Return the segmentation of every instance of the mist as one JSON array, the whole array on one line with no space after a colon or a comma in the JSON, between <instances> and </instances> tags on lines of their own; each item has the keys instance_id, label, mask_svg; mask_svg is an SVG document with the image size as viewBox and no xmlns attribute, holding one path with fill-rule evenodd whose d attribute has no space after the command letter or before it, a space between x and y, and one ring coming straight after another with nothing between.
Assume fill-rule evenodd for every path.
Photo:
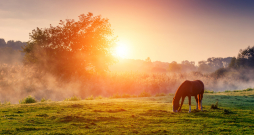
<instances>
[{"instance_id":1,"label":"mist","mask_svg":"<svg viewBox=\"0 0 254 135\"><path fill-rule=\"evenodd\" d=\"M232 69L234 68L225 68L225 59L227 63L232 58L208 58L208 62L203 61L196 67L194 62L185 61L180 64L175 62L170 63L157 61L152 63L150 58L146 60L127 60L117 63L115 67L111 67L109 72L102 74L94 74L78 76L70 76L66 79L63 73L62 75L51 74L55 72L47 71L58 67L53 64L38 67L38 65L24 65L23 58L24 56L21 51L8 47L0 47L0 101L2 102L9 101L16 104L17 103L24 98L30 95L39 101L43 98L55 101L61 101L72 96L76 96L84 99L92 95L95 97L99 96L108 97L118 94L121 95L125 94L134 95L138 95L144 91L154 95L158 93L162 93L166 94L175 92L182 82L186 80L199 80L203 81L206 90L218 92L220 91L245 89L251 87L254 82L254 70L250 68ZM207 70L210 66L212 70ZM55 58L54 61L58 61ZM215 68L220 68L216 70Z\"/></svg>"},{"instance_id":2,"label":"mist","mask_svg":"<svg viewBox=\"0 0 254 135\"><path fill-rule=\"evenodd\" d=\"M89 96L93 95L94 97L99 96L109 97L115 94L123 95L124 94L137 95L144 91L154 94L161 93L174 93L182 82L186 80L200 80L204 82L206 90L219 91L243 89L251 87L254 81L253 80L254 70L250 70L242 72L232 71L223 76L218 78L208 74L203 74L199 72L185 73L168 73L164 74L154 73L127 72L123 73L109 73L105 75L96 75L85 78L72 78L67 82L58 78L51 74L38 70L32 66L25 66L21 64L0 64L0 96L1 102L8 101L12 103L18 103L22 99L30 95L39 100L43 98L50 99L54 101L59 101L73 96L77 96L83 99Z\"/></svg>"}]
</instances>

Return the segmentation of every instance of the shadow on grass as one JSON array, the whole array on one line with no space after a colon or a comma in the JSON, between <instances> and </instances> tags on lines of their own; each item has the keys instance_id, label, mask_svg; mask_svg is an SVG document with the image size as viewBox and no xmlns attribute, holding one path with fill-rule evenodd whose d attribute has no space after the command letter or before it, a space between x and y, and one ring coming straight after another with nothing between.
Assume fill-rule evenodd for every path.
<instances>
[{"instance_id":1,"label":"shadow on grass","mask_svg":"<svg viewBox=\"0 0 254 135\"><path fill-rule=\"evenodd\" d=\"M74 104L69 107L76 108L83 108L85 106L83 105L78 104Z\"/></svg>"},{"instance_id":2,"label":"shadow on grass","mask_svg":"<svg viewBox=\"0 0 254 135\"><path fill-rule=\"evenodd\" d=\"M61 118L60 117L59 122L69 123L67 122L80 122L91 123L103 121L115 121L120 119L122 118L112 117L114 116L106 117L98 117L94 119L86 118L78 116L66 116Z\"/></svg>"},{"instance_id":3,"label":"shadow on grass","mask_svg":"<svg viewBox=\"0 0 254 135\"><path fill-rule=\"evenodd\" d=\"M114 113L126 111L125 109L118 109L112 110L110 109L105 111L99 110L94 110L94 112L103 112Z\"/></svg>"}]
</instances>

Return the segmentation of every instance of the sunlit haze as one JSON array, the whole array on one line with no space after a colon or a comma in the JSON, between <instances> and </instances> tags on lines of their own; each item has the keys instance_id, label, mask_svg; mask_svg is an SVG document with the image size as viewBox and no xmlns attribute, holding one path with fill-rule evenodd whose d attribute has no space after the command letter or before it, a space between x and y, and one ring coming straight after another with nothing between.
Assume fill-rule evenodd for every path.
<instances>
[{"instance_id":1,"label":"sunlit haze","mask_svg":"<svg viewBox=\"0 0 254 135\"><path fill-rule=\"evenodd\" d=\"M117 46L115 48L115 55L121 58L128 58L128 56L129 54L128 55L129 51L127 47L127 46L129 46L122 42L117 42Z\"/></svg>"},{"instance_id":2,"label":"sunlit haze","mask_svg":"<svg viewBox=\"0 0 254 135\"><path fill-rule=\"evenodd\" d=\"M119 57L130 59L140 59L145 60L148 56L153 61L157 61L170 62L175 61L180 62L184 60L195 61L205 60L210 57L235 57L239 50L254 45L254 41L253 37L254 33L254 2L249 0L244 1L234 0L200 0L196 1L182 0L130 0L126 1L112 0L108 1L102 0L71 0L73 1L65 0L21 0L0 0L0 37L6 40L13 40L28 41L30 32L37 27L42 28L47 28L51 25L57 26L60 20L71 19L77 20L80 14L91 12L95 15L100 15L104 18L108 18L115 35L122 44L119 44L115 51Z\"/></svg>"}]
</instances>

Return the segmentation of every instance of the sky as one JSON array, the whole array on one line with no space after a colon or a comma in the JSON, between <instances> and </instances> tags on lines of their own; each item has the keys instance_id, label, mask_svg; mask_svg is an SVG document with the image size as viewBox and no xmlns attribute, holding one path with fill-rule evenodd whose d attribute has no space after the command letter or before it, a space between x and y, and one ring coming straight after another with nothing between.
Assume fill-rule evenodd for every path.
<instances>
[{"instance_id":1,"label":"sky","mask_svg":"<svg viewBox=\"0 0 254 135\"><path fill-rule=\"evenodd\" d=\"M115 35L120 42L124 44L127 51L125 58L132 59L140 59L145 60L148 56L153 61L171 62L174 61L179 62L186 60L198 62L198 61L205 60L210 57L230 57L237 56L240 49L244 49L254 45L254 1L252 0L161 0L21 0L0 0L0 37L6 40L13 40L28 41L30 32L37 27L42 28L48 28L50 25L57 26L60 20L71 19L78 20L78 16L90 12L96 15L100 15L104 18L108 18Z\"/></svg>"}]
</instances>

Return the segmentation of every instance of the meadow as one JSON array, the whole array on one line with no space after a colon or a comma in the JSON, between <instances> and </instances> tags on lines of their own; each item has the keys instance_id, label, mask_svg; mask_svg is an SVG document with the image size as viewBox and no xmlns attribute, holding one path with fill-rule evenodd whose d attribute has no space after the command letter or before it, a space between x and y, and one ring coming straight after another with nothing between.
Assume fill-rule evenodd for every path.
<instances>
[{"instance_id":1,"label":"meadow","mask_svg":"<svg viewBox=\"0 0 254 135\"><path fill-rule=\"evenodd\" d=\"M11 104L5 103L0 106L0 133L3 134L253 134L254 118L254 89L243 90L220 92L215 92L205 93L204 96L203 103L204 111L195 110L196 105L192 97L192 112L188 114L188 104L186 99L181 113L172 113L172 102L173 94L161 94L156 96L128 98L112 98L99 97L95 98L91 97L85 100L81 100L77 98L70 98L59 102L44 100L41 102L26 104ZM215 105L217 101L217 109L211 108L212 104Z\"/></svg>"}]
</instances>

